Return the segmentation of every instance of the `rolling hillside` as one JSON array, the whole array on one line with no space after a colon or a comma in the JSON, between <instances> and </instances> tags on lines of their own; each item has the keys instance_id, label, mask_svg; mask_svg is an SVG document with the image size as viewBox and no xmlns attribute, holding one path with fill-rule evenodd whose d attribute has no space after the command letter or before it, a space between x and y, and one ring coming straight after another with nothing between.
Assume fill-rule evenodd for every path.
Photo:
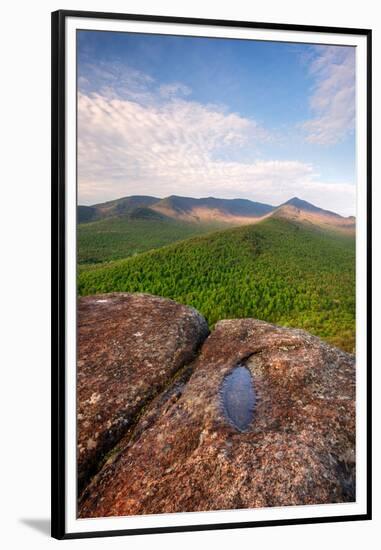
<instances>
[{"instance_id":1,"label":"rolling hillside","mask_svg":"<svg viewBox=\"0 0 381 550\"><path fill-rule=\"evenodd\" d=\"M174 196L163 199L147 196L132 196L92 206L78 206L78 263L83 264L93 264L125 258L149 250L167 245L171 243L214 231L214 230L260 222L271 217L280 218L315 226L330 231L354 234L356 220L352 217L345 218L334 213L317 207L296 197L277 207L242 199L219 199L211 197L199 199Z\"/></svg>"},{"instance_id":2,"label":"rolling hillside","mask_svg":"<svg viewBox=\"0 0 381 550\"><path fill-rule=\"evenodd\" d=\"M192 222L219 221L233 225L246 224L268 214L274 210L272 206L244 199L222 199L211 197L197 199L188 197L170 196L152 205L152 209L162 213L171 218Z\"/></svg>"},{"instance_id":3,"label":"rolling hillside","mask_svg":"<svg viewBox=\"0 0 381 550\"><path fill-rule=\"evenodd\" d=\"M110 217L129 215L136 208L144 207L160 213L170 218L194 223L216 221L234 224L245 223L260 218L274 210L273 206L244 199L224 199L209 197L196 199L196 198L176 196L171 196L161 199L150 196L130 196L90 206L78 206L78 223L84 223Z\"/></svg>"},{"instance_id":4,"label":"rolling hillside","mask_svg":"<svg viewBox=\"0 0 381 550\"><path fill-rule=\"evenodd\" d=\"M78 261L79 265L88 264L94 264L121 259L192 237L212 232L227 225L215 222L196 224L172 219L150 209L141 207L135 209L127 216L112 217L78 225L77 232L77 241Z\"/></svg>"},{"instance_id":5,"label":"rolling hillside","mask_svg":"<svg viewBox=\"0 0 381 550\"><path fill-rule=\"evenodd\" d=\"M355 340L355 241L353 236L338 232L322 231L320 227L294 219L287 219L282 215L269 217L258 223L225 230L193 238L105 265L79 267L78 291L80 295L117 291L146 292L170 298L182 303L194 306L206 317L210 325L221 319L228 318L254 317L287 326L303 328L348 351L353 351Z\"/></svg>"},{"instance_id":6,"label":"rolling hillside","mask_svg":"<svg viewBox=\"0 0 381 550\"><path fill-rule=\"evenodd\" d=\"M150 196L131 196L105 202L91 206L78 206L78 222L83 223L100 219L127 215L131 213L134 209L142 207L149 207L161 200Z\"/></svg>"}]
</instances>

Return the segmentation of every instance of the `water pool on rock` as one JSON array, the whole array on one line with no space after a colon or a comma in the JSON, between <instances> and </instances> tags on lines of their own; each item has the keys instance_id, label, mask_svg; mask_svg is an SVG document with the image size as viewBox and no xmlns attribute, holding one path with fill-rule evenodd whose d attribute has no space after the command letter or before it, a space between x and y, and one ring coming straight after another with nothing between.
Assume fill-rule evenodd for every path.
<instances>
[{"instance_id":1,"label":"water pool on rock","mask_svg":"<svg viewBox=\"0 0 381 550\"><path fill-rule=\"evenodd\" d=\"M239 363L224 379L221 390L222 401L225 415L232 424L240 431L245 431L251 423L253 417L256 401L256 396L252 377L248 368L241 363Z\"/></svg>"}]
</instances>

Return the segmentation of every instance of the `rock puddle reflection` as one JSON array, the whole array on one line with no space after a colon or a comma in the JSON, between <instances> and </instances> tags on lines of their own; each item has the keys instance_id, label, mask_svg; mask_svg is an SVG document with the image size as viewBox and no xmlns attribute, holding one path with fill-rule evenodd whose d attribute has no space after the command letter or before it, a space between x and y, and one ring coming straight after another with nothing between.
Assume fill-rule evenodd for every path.
<instances>
[{"instance_id":1,"label":"rock puddle reflection","mask_svg":"<svg viewBox=\"0 0 381 550\"><path fill-rule=\"evenodd\" d=\"M221 389L221 395L224 412L226 417L233 426L240 431L245 431L249 426L253 418L256 401L256 396L252 377L248 368L239 362L236 367L226 375L223 381Z\"/></svg>"}]
</instances>

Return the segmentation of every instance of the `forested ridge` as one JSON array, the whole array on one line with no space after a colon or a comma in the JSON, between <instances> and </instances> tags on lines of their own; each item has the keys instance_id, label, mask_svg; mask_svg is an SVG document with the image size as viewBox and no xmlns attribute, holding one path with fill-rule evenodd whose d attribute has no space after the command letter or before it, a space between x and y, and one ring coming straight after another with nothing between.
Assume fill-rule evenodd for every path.
<instances>
[{"instance_id":1,"label":"forested ridge","mask_svg":"<svg viewBox=\"0 0 381 550\"><path fill-rule=\"evenodd\" d=\"M79 266L78 289L80 295L110 292L145 292L170 298L182 303L193 306L203 314L211 327L220 319L252 317L287 326L302 328L347 351L353 351L355 343L355 239L351 236L342 235L282 219L269 219L256 224L211 233L142 253L132 257L95 266Z\"/></svg>"},{"instance_id":2,"label":"forested ridge","mask_svg":"<svg viewBox=\"0 0 381 550\"><path fill-rule=\"evenodd\" d=\"M211 232L225 225L219 223L197 224L178 221L163 217L163 218L153 216L155 213L146 208L145 212L140 211L138 217L123 216L103 219L88 223L79 224L77 232L78 254L78 264L95 264L107 261L121 259L170 244L174 242Z\"/></svg>"}]
</instances>

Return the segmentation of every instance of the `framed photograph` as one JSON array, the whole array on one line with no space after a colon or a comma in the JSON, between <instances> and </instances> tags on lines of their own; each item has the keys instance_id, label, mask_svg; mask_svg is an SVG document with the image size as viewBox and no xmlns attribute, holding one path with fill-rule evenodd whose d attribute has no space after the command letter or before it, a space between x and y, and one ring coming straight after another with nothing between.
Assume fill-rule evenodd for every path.
<instances>
[{"instance_id":1,"label":"framed photograph","mask_svg":"<svg viewBox=\"0 0 381 550\"><path fill-rule=\"evenodd\" d=\"M371 518L370 357L371 97L371 30L90 12L59 11L52 14L52 535L57 539L359 520Z\"/></svg>"}]
</instances>

